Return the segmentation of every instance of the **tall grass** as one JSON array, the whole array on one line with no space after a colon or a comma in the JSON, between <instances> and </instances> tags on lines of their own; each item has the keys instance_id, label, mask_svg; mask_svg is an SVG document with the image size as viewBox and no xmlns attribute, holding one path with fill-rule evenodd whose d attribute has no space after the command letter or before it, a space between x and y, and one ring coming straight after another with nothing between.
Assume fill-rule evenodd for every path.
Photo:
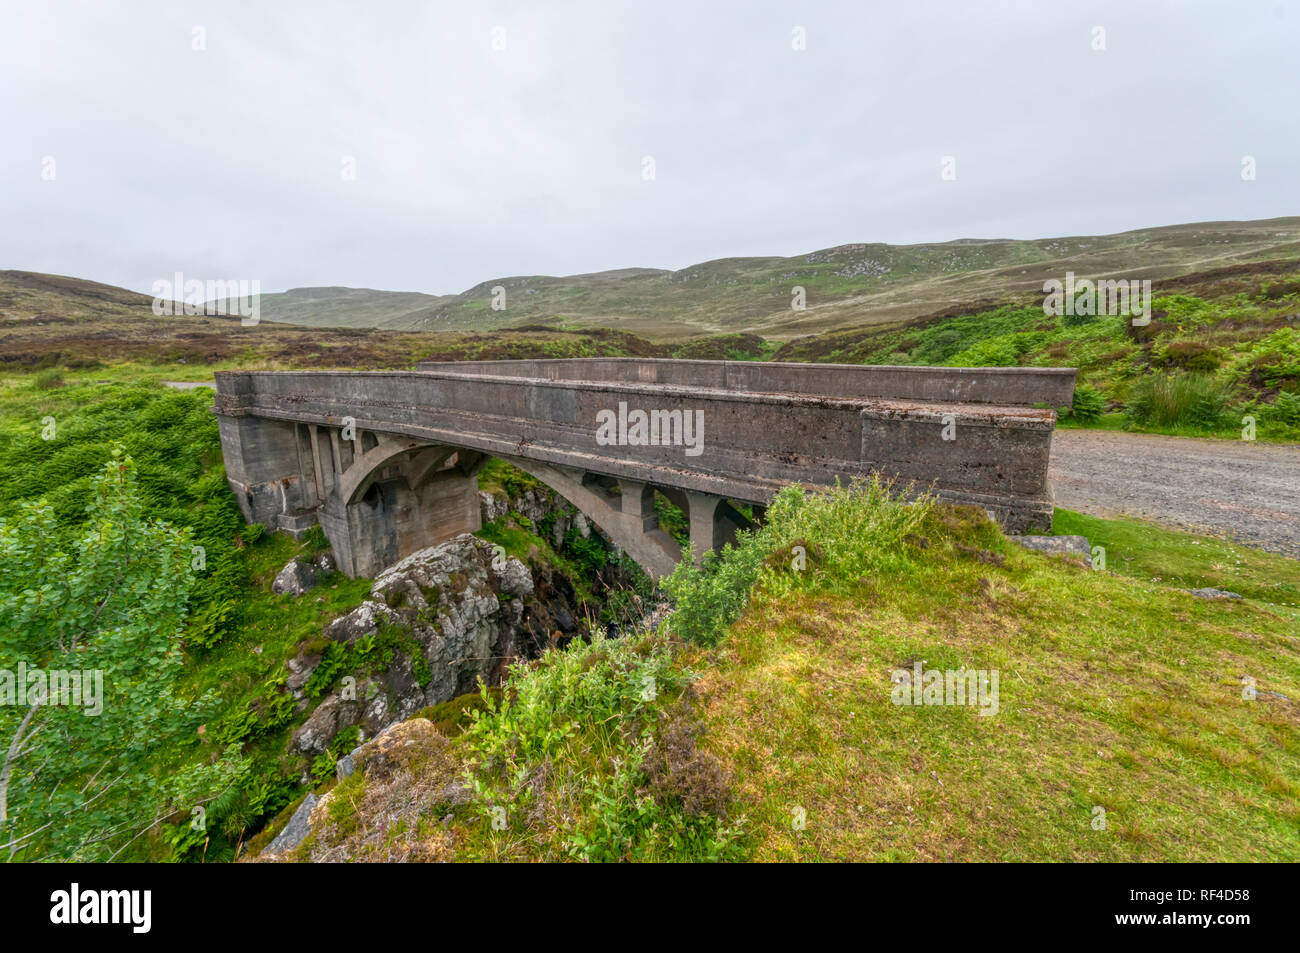
<instances>
[{"instance_id":1,"label":"tall grass","mask_svg":"<svg viewBox=\"0 0 1300 953\"><path fill-rule=\"evenodd\" d=\"M761 528L740 535L736 543L706 556L699 568L686 558L662 584L677 608L666 624L680 637L705 645L715 644L740 615L755 585L779 594L811 584L832 589L855 584L861 577L905 571L908 563L902 541L919 526L929 512L932 501L927 497L910 503L892 494L890 485L874 477L869 481L855 481L854 485L809 493L799 486L786 487L773 499Z\"/></svg>"},{"instance_id":2,"label":"tall grass","mask_svg":"<svg viewBox=\"0 0 1300 953\"><path fill-rule=\"evenodd\" d=\"M1149 426L1172 427L1188 427L1213 431L1225 423L1231 396L1209 374L1181 373L1169 375L1154 375L1141 379L1135 386L1126 407L1126 415L1135 422Z\"/></svg>"}]
</instances>

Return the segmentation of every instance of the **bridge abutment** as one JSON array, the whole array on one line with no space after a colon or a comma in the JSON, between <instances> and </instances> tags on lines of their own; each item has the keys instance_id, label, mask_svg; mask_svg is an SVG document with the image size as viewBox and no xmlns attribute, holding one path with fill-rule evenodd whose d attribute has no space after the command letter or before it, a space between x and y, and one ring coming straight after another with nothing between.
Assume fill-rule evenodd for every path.
<instances>
[{"instance_id":1,"label":"bridge abutment","mask_svg":"<svg viewBox=\"0 0 1300 953\"><path fill-rule=\"evenodd\" d=\"M453 469L433 475L412 489L402 477L374 480L358 498L346 503L338 494L331 495L319 512L319 521L332 547L339 569L351 577L371 577L411 553L466 532L476 532L482 527L476 476Z\"/></svg>"}]
</instances>

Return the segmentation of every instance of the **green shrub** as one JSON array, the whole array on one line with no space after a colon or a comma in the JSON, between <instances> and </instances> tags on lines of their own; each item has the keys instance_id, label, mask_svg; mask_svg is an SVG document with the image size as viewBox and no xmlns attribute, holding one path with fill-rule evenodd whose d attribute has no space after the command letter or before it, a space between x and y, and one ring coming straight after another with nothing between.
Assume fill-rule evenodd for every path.
<instances>
[{"instance_id":1,"label":"green shrub","mask_svg":"<svg viewBox=\"0 0 1300 953\"><path fill-rule=\"evenodd\" d=\"M1222 356L1218 349L1199 341L1186 340L1164 343L1157 351L1157 360L1162 364L1176 367L1195 372L1210 372L1216 370L1222 363Z\"/></svg>"},{"instance_id":2,"label":"green shrub","mask_svg":"<svg viewBox=\"0 0 1300 953\"><path fill-rule=\"evenodd\" d=\"M589 644L576 639L563 650L549 650L534 664L515 663L511 668L507 693L492 693L485 684L481 686L482 708L471 712L472 723L465 733L471 750L484 762L509 762L553 755L566 739L578 731L580 724L598 724L619 713L636 711L662 692L684 685L683 675L671 667L671 655L666 645L658 644L641 654L632 640L608 640L596 632Z\"/></svg>"},{"instance_id":3,"label":"green shrub","mask_svg":"<svg viewBox=\"0 0 1300 953\"><path fill-rule=\"evenodd\" d=\"M226 600L208 602L191 615L186 628L185 640L187 647L209 649L220 642L238 615L238 604L232 600Z\"/></svg>"},{"instance_id":4,"label":"green shrub","mask_svg":"<svg viewBox=\"0 0 1300 953\"><path fill-rule=\"evenodd\" d=\"M331 687L337 677L343 672L349 661L349 654L347 646L338 642L331 641L326 647L320 661L305 683L303 690L308 697L318 697Z\"/></svg>"},{"instance_id":5,"label":"green shrub","mask_svg":"<svg viewBox=\"0 0 1300 953\"><path fill-rule=\"evenodd\" d=\"M1300 394L1285 392L1280 392L1277 396L1275 403L1271 405L1264 405L1260 414L1267 420L1294 427L1300 427Z\"/></svg>"},{"instance_id":6,"label":"green shrub","mask_svg":"<svg viewBox=\"0 0 1300 953\"><path fill-rule=\"evenodd\" d=\"M1099 390L1085 383L1078 383L1075 388L1071 407L1067 415L1080 421L1089 422L1099 419L1106 410L1107 401Z\"/></svg>"},{"instance_id":7,"label":"green shrub","mask_svg":"<svg viewBox=\"0 0 1300 953\"><path fill-rule=\"evenodd\" d=\"M689 545L689 522L683 510L671 502L662 493L655 491L653 499L654 510L660 528L669 534L679 545L684 546Z\"/></svg>"},{"instance_id":8,"label":"green shrub","mask_svg":"<svg viewBox=\"0 0 1300 953\"><path fill-rule=\"evenodd\" d=\"M715 757L696 748L689 723L691 708L683 693L691 675L675 665L668 641L652 634L610 641L595 633L590 643L575 639L562 649L548 650L534 665L516 664L500 693L482 687L479 709L468 711L471 722L460 737L474 760L465 777L475 793L475 808L492 824L495 846L486 856L500 856L500 845L520 836L534 843L549 837L559 852L585 860L739 860L743 821L728 820L729 781ZM664 719L666 702L682 715Z\"/></svg>"},{"instance_id":9,"label":"green shrub","mask_svg":"<svg viewBox=\"0 0 1300 953\"><path fill-rule=\"evenodd\" d=\"M1126 415L1138 424L1161 426L1181 426L1207 430L1212 430L1222 425L1227 417L1229 399L1226 391L1207 375L1184 373L1171 375L1154 374L1141 379L1134 387L1126 408Z\"/></svg>"}]
</instances>

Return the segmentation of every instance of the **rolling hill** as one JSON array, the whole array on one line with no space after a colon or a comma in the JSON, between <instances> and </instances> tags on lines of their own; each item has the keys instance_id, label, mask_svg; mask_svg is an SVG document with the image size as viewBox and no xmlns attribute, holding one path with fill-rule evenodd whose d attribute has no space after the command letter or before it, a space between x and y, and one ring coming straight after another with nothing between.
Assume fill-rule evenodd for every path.
<instances>
[{"instance_id":1,"label":"rolling hill","mask_svg":"<svg viewBox=\"0 0 1300 953\"><path fill-rule=\"evenodd\" d=\"M261 296L262 320L320 327L363 327L419 331L466 331L539 324L614 328L657 340L746 331L777 340L850 327L908 320L939 311L1022 298L1041 291L1044 280L1073 271L1077 276L1137 278L1159 280L1242 263L1300 257L1300 216L1247 222L1210 222L1144 229L1111 235L1022 240L970 239L919 245L848 244L791 257L723 258L672 271L635 267L566 277L518 276L488 279L461 293L441 296L335 287L299 289ZM806 311L791 310L792 288L806 288ZM491 308L492 288L505 288L506 309Z\"/></svg>"}]
</instances>

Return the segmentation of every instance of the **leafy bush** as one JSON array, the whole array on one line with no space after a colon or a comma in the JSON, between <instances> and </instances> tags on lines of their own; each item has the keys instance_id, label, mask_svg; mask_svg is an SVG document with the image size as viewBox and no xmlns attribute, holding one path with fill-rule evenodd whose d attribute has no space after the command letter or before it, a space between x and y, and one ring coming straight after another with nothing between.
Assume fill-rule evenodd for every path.
<instances>
[{"instance_id":1,"label":"leafy bush","mask_svg":"<svg viewBox=\"0 0 1300 953\"><path fill-rule=\"evenodd\" d=\"M674 665L668 643L655 635L608 641L596 633L589 644L576 639L563 649L548 650L534 665L515 664L501 693L482 689L479 709L471 712L472 723L461 736L474 762L465 777L475 793L475 804L491 823L497 850L512 838L524 837L532 844L549 837L560 852L586 860L670 859L703 860L737 859L742 823L727 820L730 789L718 763L694 745L694 731L681 723L690 713L681 693L691 676ZM674 697L678 717L662 721L662 698Z\"/></svg>"},{"instance_id":2,"label":"leafy bush","mask_svg":"<svg viewBox=\"0 0 1300 953\"><path fill-rule=\"evenodd\" d=\"M1151 375L1138 381L1134 387L1126 408L1126 415L1132 420L1143 425L1170 426L1182 426L1208 430L1212 430L1222 425L1226 419L1229 402L1228 394L1210 376L1186 373L1170 375Z\"/></svg>"},{"instance_id":3,"label":"leafy bush","mask_svg":"<svg viewBox=\"0 0 1300 953\"><path fill-rule=\"evenodd\" d=\"M1300 427L1300 394L1285 392L1279 392L1274 404L1264 406L1261 411L1261 415L1267 420L1294 427Z\"/></svg>"},{"instance_id":4,"label":"leafy bush","mask_svg":"<svg viewBox=\"0 0 1300 953\"><path fill-rule=\"evenodd\" d=\"M484 685L481 690L483 708L473 713L473 723L466 733L472 751L485 761L514 761L551 755L583 723L599 723L617 714L638 710L662 692L683 685L682 675L672 669L668 648L660 643L642 655L633 650L633 640L607 640L597 633L589 644L575 640L567 650L549 650L533 665L518 663L511 667L508 696L495 697Z\"/></svg>"},{"instance_id":5,"label":"leafy bush","mask_svg":"<svg viewBox=\"0 0 1300 953\"><path fill-rule=\"evenodd\" d=\"M1072 418L1086 422L1094 421L1100 418L1106 410L1107 401L1099 390L1085 383L1078 383L1075 388L1071 407L1068 414Z\"/></svg>"},{"instance_id":6,"label":"leafy bush","mask_svg":"<svg viewBox=\"0 0 1300 953\"><path fill-rule=\"evenodd\" d=\"M303 688L304 694L313 698L318 697L331 687L335 680L344 670L349 660L348 647L340 642L331 641L326 647L318 664L308 678Z\"/></svg>"},{"instance_id":7,"label":"leafy bush","mask_svg":"<svg viewBox=\"0 0 1300 953\"><path fill-rule=\"evenodd\" d=\"M131 843L127 830L148 827L169 802L183 803L239 769L233 758L194 766L159 779L152 758L167 746L193 737L198 724L218 704L214 692L194 698L176 690L183 666L179 644L194 576L190 560L190 533L155 518L141 491L132 458L116 450L89 488L89 504L76 534L64 530L47 500L28 500L0 526L0 658L29 660L35 667L100 672L85 697L89 705L33 704L25 712L13 704L0 706L0 750L6 751L0 785L0 842L19 840L22 859L109 860Z\"/></svg>"}]
</instances>

